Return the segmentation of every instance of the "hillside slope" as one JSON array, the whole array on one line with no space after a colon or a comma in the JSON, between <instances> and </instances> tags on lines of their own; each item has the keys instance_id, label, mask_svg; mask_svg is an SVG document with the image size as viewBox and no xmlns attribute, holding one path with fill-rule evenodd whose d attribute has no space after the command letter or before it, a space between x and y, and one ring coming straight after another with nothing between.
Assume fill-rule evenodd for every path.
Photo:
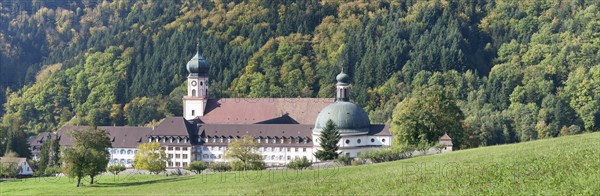
<instances>
[{"instance_id":1,"label":"hillside slope","mask_svg":"<svg viewBox=\"0 0 600 196\"><path fill-rule=\"evenodd\" d=\"M387 163L319 170L299 171L268 171L237 173L207 174L191 176L173 177L140 175L124 176L103 176L98 180L99 184L75 189L75 182L66 178L36 178L0 183L0 195L63 194L107 194L111 195L124 194L134 195L151 194L201 194L208 195L225 194L230 195L265 194L270 195L293 194L311 195L318 194L338 195L355 194L368 195L411 194L443 195L534 194L570 195L575 194L596 194L600 192L600 141L600 133L593 133L508 145L479 148L438 155L427 156Z\"/></svg>"}]
</instances>

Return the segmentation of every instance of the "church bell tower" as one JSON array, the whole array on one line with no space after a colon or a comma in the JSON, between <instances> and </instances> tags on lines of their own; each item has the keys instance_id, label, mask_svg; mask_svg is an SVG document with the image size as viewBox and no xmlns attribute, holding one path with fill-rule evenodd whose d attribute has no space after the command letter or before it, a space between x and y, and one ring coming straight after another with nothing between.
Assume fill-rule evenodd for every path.
<instances>
[{"instance_id":1,"label":"church bell tower","mask_svg":"<svg viewBox=\"0 0 600 196\"><path fill-rule=\"evenodd\" d=\"M208 74L209 64L207 60L200 54L199 43L197 46L197 52L195 56L188 62L186 67L189 73L188 78L187 87L187 96L183 97L184 114L183 115L185 119L189 120L194 119L200 117L204 115L205 109L208 99L208 87L209 81Z\"/></svg>"}]
</instances>

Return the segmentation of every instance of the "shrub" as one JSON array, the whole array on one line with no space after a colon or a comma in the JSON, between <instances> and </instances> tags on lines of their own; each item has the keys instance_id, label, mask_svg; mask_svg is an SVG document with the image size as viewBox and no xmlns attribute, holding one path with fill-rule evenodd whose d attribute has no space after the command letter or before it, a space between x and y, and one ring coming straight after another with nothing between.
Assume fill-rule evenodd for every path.
<instances>
[{"instance_id":1,"label":"shrub","mask_svg":"<svg viewBox=\"0 0 600 196\"><path fill-rule=\"evenodd\" d=\"M369 160L374 163L393 161L411 157L414 150L414 148L409 146L410 147L396 148L390 149L376 150L364 152L359 155L359 158L367 160Z\"/></svg>"},{"instance_id":2,"label":"shrub","mask_svg":"<svg viewBox=\"0 0 600 196\"><path fill-rule=\"evenodd\" d=\"M230 171L231 169L230 165L228 163L222 162L218 162L216 163L212 163L207 167L213 171L217 172L221 172Z\"/></svg>"},{"instance_id":3,"label":"shrub","mask_svg":"<svg viewBox=\"0 0 600 196\"><path fill-rule=\"evenodd\" d=\"M291 169L304 169L309 167L312 165L312 161L308 160L304 155L302 158L292 160L290 163L288 163L287 167Z\"/></svg>"},{"instance_id":4,"label":"shrub","mask_svg":"<svg viewBox=\"0 0 600 196\"><path fill-rule=\"evenodd\" d=\"M366 162L362 159L353 159L352 161L351 159L351 164L352 166L356 166L364 164Z\"/></svg>"},{"instance_id":5,"label":"shrub","mask_svg":"<svg viewBox=\"0 0 600 196\"><path fill-rule=\"evenodd\" d=\"M62 170L60 166L55 166L51 167L47 167L44 172L45 175L53 175L62 173Z\"/></svg>"},{"instance_id":6,"label":"shrub","mask_svg":"<svg viewBox=\"0 0 600 196\"><path fill-rule=\"evenodd\" d=\"M107 167L107 171L115 175L117 175L121 172L126 170L126 167L122 164L112 164L114 165L110 165Z\"/></svg>"},{"instance_id":7,"label":"shrub","mask_svg":"<svg viewBox=\"0 0 600 196\"><path fill-rule=\"evenodd\" d=\"M192 161L188 167L186 169L190 171L192 171L197 174L201 173L203 170L207 169L207 165L202 161Z\"/></svg>"},{"instance_id":8,"label":"shrub","mask_svg":"<svg viewBox=\"0 0 600 196\"><path fill-rule=\"evenodd\" d=\"M336 159L335 160L335 161L344 165L350 165L352 160L352 158L348 156L344 155L345 156L340 156Z\"/></svg>"},{"instance_id":9,"label":"shrub","mask_svg":"<svg viewBox=\"0 0 600 196\"><path fill-rule=\"evenodd\" d=\"M254 170L262 170L266 168L265 163L262 161L253 161L248 163L244 163L241 161L233 161L231 164L231 169L234 171Z\"/></svg>"}]
</instances>

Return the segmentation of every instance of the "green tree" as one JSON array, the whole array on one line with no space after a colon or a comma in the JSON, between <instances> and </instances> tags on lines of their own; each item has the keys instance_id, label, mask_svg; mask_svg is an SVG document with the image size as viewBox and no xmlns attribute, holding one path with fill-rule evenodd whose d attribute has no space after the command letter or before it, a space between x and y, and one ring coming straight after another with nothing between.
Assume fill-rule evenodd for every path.
<instances>
[{"instance_id":1,"label":"green tree","mask_svg":"<svg viewBox=\"0 0 600 196\"><path fill-rule=\"evenodd\" d=\"M454 146L461 146L465 133L462 126L462 122L464 116L461 110L456 104L454 99L448 96L441 86L433 86L417 90L408 98L399 103L395 108L392 120L391 131L394 137L394 145L399 146L417 146L424 143L434 143L438 141L440 137L446 133L451 137Z\"/></svg>"},{"instance_id":2,"label":"green tree","mask_svg":"<svg viewBox=\"0 0 600 196\"><path fill-rule=\"evenodd\" d=\"M94 184L94 177L96 176L105 170L109 160L110 155L107 149L112 147L108 132L105 130L94 127L90 127L82 130L74 130L70 132L73 141L73 145L65 150L64 160L65 164L64 169L67 175L73 178L77 178L77 187L80 187L81 183L81 178L88 175L91 177L90 184Z\"/></svg>"},{"instance_id":3,"label":"green tree","mask_svg":"<svg viewBox=\"0 0 600 196\"><path fill-rule=\"evenodd\" d=\"M109 172L115 175L117 175L121 172L126 170L126 167L122 164L114 164L110 165L105 169Z\"/></svg>"},{"instance_id":4,"label":"green tree","mask_svg":"<svg viewBox=\"0 0 600 196\"><path fill-rule=\"evenodd\" d=\"M156 142L147 143L141 144L137 147L137 152L134 156L134 163L133 167L137 169L146 170L151 172L157 174L166 170L166 163L168 159L164 150L160 148L160 143Z\"/></svg>"},{"instance_id":5,"label":"green tree","mask_svg":"<svg viewBox=\"0 0 600 196\"><path fill-rule=\"evenodd\" d=\"M319 138L319 143L321 148L314 154L317 159L325 161L328 160L332 160L337 159L340 153L337 152L338 148L338 143L341 137L339 132L336 128L336 126L331 119L327 121L326 125L321 132Z\"/></svg>"},{"instance_id":6,"label":"green tree","mask_svg":"<svg viewBox=\"0 0 600 196\"><path fill-rule=\"evenodd\" d=\"M186 169L190 171L192 171L197 174L201 173L203 170L207 169L208 166L206 165L204 161L192 161Z\"/></svg>"},{"instance_id":7,"label":"green tree","mask_svg":"<svg viewBox=\"0 0 600 196\"><path fill-rule=\"evenodd\" d=\"M256 152L259 146L259 145L254 137L246 135L239 139L235 139L228 144L227 150L225 153L225 158L234 160L232 164L232 170L257 170L264 169L264 163L261 155Z\"/></svg>"},{"instance_id":8,"label":"green tree","mask_svg":"<svg viewBox=\"0 0 600 196\"><path fill-rule=\"evenodd\" d=\"M27 134L21 129L19 121L12 121L9 126L7 132L7 136L5 141L6 145L5 151L6 153L10 152L14 152L16 153L18 157L24 157L28 158L31 157L31 153L29 149L29 144L27 141Z\"/></svg>"},{"instance_id":9,"label":"green tree","mask_svg":"<svg viewBox=\"0 0 600 196\"><path fill-rule=\"evenodd\" d=\"M0 176L2 176L8 178L12 178L16 177L19 173L20 168L19 165L16 153L10 151L5 154L5 155L0 162Z\"/></svg>"}]
</instances>

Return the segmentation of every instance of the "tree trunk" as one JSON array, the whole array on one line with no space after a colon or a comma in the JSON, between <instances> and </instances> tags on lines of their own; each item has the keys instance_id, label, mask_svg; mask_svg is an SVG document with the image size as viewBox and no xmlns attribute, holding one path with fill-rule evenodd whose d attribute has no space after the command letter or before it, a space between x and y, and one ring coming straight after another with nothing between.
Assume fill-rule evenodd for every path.
<instances>
[{"instance_id":1,"label":"tree trunk","mask_svg":"<svg viewBox=\"0 0 600 196\"><path fill-rule=\"evenodd\" d=\"M94 184L94 176L90 176L91 178L90 184Z\"/></svg>"},{"instance_id":2,"label":"tree trunk","mask_svg":"<svg viewBox=\"0 0 600 196\"><path fill-rule=\"evenodd\" d=\"M77 187L80 187L81 182L81 178L78 178L77 181Z\"/></svg>"}]
</instances>

